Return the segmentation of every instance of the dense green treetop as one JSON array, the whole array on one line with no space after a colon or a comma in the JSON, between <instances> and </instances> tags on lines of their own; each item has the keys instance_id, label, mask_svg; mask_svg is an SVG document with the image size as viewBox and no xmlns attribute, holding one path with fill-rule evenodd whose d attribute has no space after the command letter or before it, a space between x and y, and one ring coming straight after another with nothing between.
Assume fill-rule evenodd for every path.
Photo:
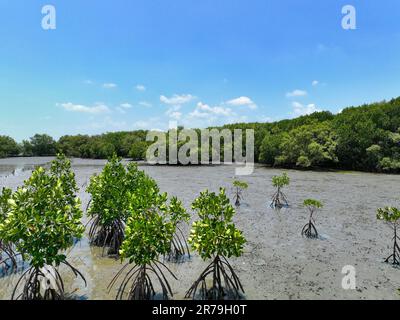
<instances>
[{"instance_id":1,"label":"dense green treetop","mask_svg":"<svg viewBox=\"0 0 400 320\"><path fill-rule=\"evenodd\" d=\"M306 199L305 201L304 199L303 205L308 208L313 210L318 209L324 208L323 207L323 203L317 200L313 199Z\"/></svg>"},{"instance_id":2,"label":"dense green treetop","mask_svg":"<svg viewBox=\"0 0 400 320\"><path fill-rule=\"evenodd\" d=\"M207 190L201 193L199 197L192 203L192 209L196 211L200 219L193 223L189 241L194 250L196 250L204 260L220 255L229 258L233 256L238 257L242 254L246 241L241 231L237 229L232 220L235 213L235 209L231 204L229 199L226 195L225 190L221 188L219 194L211 193Z\"/></svg>"},{"instance_id":3,"label":"dense green treetop","mask_svg":"<svg viewBox=\"0 0 400 320\"><path fill-rule=\"evenodd\" d=\"M293 168L324 168L387 172L400 173L400 98L356 107L350 107L335 115L329 112L318 112L296 118L270 123L239 123L227 125L216 129L255 129L255 160L271 166ZM110 157L115 153L121 157L128 157L134 160L144 160L147 148L152 143L146 141L147 131L141 130L130 132L115 132L92 136L81 135L61 137L57 143L50 137L46 135L37 135L19 145L12 139L8 137L0 136L0 157L15 156L19 154L26 156L33 156L54 155L58 150L69 156L87 158L98 158L105 159ZM184 128L178 128L179 133Z\"/></svg>"},{"instance_id":4,"label":"dense green treetop","mask_svg":"<svg viewBox=\"0 0 400 320\"><path fill-rule=\"evenodd\" d=\"M23 186L19 187L8 200L9 209L5 220L0 221L0 234L5 237L5 240L14 243L18 252L22 254L23 258L30 262L32 266L39 268L45 265L58 265L66 260L64 251L74 244L74 239L82 237L84 228L80 221L82 217L81 203L74 193L76 189L75 178L71 170L69 161L60 156L52 162L51 169L47 171L41 167L35 170L29 179L25 181Z\"/></svg>"},{"instance_id":5,"label":"dense green treetop","mask_svg":"<svg viewBox=\"0 0 400 320\"><path fill-rule=\"evenodd\" d=\"M392 207L384 207L386 208L382 208L378 209L377 218L377 219L387 221L385 222L394 223L398 223L400 220L400 211L398 208Z\"/></svg>"},{"instance_id":6,"label":"dense green treetop","mask_svg":"<svg viewBox=\"0 0 400 320\"><path fill-rule=\"evenodd\" d=\"M174 196L168 203L168 195L165 193L160 194L153 180L147 176L145 176L136 190L130 194L129 211L129 217L127 221L125 232L125 239L121 247L120 254L122 259L128 259L130 263L143 266L158 261L159 257L169 253L171 246L171 242L176 231L177 224L182 221L188 221L190 217L179 200Z\"/></svg>"},{"instance_id":7,"label":"dense green treetop","mask_svg":"<svg viewBox=\"0 0 400 320\"><path fill-rule=\"evenodd\" d=\"M289 185L290 183L290 179L286 172L282 174L283 175L277 176L272 177L272 185L276 188L282 188Z\"/></svg>"}]
</instances>

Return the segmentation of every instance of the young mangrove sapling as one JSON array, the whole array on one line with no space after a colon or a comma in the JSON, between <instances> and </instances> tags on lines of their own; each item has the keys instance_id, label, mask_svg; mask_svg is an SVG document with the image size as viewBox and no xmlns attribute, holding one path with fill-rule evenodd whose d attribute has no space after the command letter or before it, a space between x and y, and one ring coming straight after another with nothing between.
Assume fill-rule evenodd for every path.
<instances>
[{"instance_id":1,"label":"young mangrove sapling","mask_svg":"<svg viewBox=\"0 0 400 320\"><path fill-rule=\"evenodd\" d=\"M309 217L309 222L303 227L302 232L301 231L302 236L306 236L308 238L318 238L319 235L314 223L315 223L314 216L315 212L319 209L323 207L322 203L316 200L312 199L308 199L304 200L303 204L309 211L310 216Z\"/></svg>"},{"instance_id":2,"label":"young mangrove sapling","mask_svg":"<svg viewBox=\"0 0 400 320\"><path fill-rule=\"evenodd\" d=\"M272 198L271 205L270 203L271 208L276 209L280 209L285 207L289 207L288 201L286 196L282 191L282 189L290 184L290 179L286 173L282 173L284 174L280 176L274 176L272 179L272 183L276 190Z\"/></svg>"},{"instance_id":3,"label":"young mangrove sapling","mask_svg":"<svg viewBox=\"0 0 400 320\"><path fill-rule=\"evenodd\" d=\"M128 270L122 280L117 292L116 299L121 300L125 298L129 300L150 300L154 298L156 294L156 290L154 286L152 277L156 278L161 288L163 299L168 299L168 297L173 295L167 276L169 274L176 279L172 272L159 258L170 253L171 248L171 244L175 230L175 224L169 220L170 207L167 204L167 194L158 194L158 188L150 187L154 184L151 178L147 178L142 181L140 188L130 195L130 215L127 221L125 235L125 239L122 244L120 252L121 259L128 259L128 263L119 271L108 286L110 291L125 270Z\"/></svg>"},{"instance_id":4,"label":"young mangrove sapling","mask_svg":"<svg viewBox=\"0 0 400 320\"><path fill-rule=\"evenodd\" d=\"M125 225L129 210L128 197L129 192L134 192L140 182L141 173L138 169L136 164L131 163L126 167L122 164L121 159L114 155L105 166L102 172L98 175L93 176L86 191L91 194L91 199L88 205L87 213L90 218L89 238L92 245L102 247L104 252L108 247L107 255L118 255L120 247L124 239Z\"/></svg>"},{"instance_id":5,"label":"young mangrove sapling","mask_svg":"<svg viewBox=\"0 0 400 320\"><path fill-rule=\"evenodd\" d=\"M240 299L241 295L244 291L243 287L237 275L227 259L233 257L238 257L242 255L244 245L246 241L241 231L237 229L235 225L232 221L235 211L224 191L226 190L221 188L219 194L211 193L207 190L201 193L199 197L193 202L192 207L199 215L200 220L193 223L189 242L194 250L196 250L203 260L213 259L211 263L194 283L186 294L186 298L191 298L196 299L198 293L200 299L207 300L221 300L226 298L235 299ZM211 275L212 284L210 287L207 279Z\"/></svg>"},{"instance_id":6,"label":"young mangrove sapling","mask_svg":"<svg viewBox=\"0 0 400 320\"><path fill-rule=\"evenodd\" d=\"M9 242L6 238L6 233L2 232L4 234L0 233L0 271L4 271L6 272L15 270L17 266L17 256L14 250L13 244ZM10 205L9 201L12 196L12 190L7 188L3 188L2 192L0 194L0 224L4 222L10 209Z\"/></svg>"},{"instance_id":7,"label":"young mangrove sapling","mask_svg":"<svg viewBox=\"0 0 400 320\"><path fill-rule=\"evenodd\" d=\"M248 189L248 184L245 182L237 180L236 179L233 183L234 191L234 196L235 206L238 207L241 205L241 201L243 200L243 192Z\"/></svg>"},{"instance_id":8,"label":"young mangrove sapling","mask_svg":"<svg viewBox=\"0 0 400 320\"><path fill-rule=\"evenodd\" d=\"M384 208L378 209L377 218L384 221L389 224L392 228L394 233L393 240L393 253L384 261L387 263L392 263L393 265L400 266L400 248L398 242L400 238L398 234L398 228L400 224L400 210L396 208L392 207L388 207Z\"/></svg>"},{"instance_id":9,"label":"young mangrove sapling","mask_svg":"<svg viewBox=\"0 0 400 320\"><path fill-rule=\"evenodd\" d=\"M30 263L30 267L22 274L15 287L12 294L12 299L31 300L57 300L65 298L64 282L57 268L62 264L73 270L74 275L85 280L82 274L68 262L64 252L72 246L75 240L81 238L84 228L80 221L82 217L81 203L76 194L77 189L74 174L71 169L70 163L64 156L58 155L57 160L53 161L49 172L40 167L33 172L31 177L14 193L9 201L10 207L6 220L0 224L0 233L5 235L15 245L17 250L22 256L24 260ZM19 290L22 283L22 290Z\"/></svg>"}]
</instances>

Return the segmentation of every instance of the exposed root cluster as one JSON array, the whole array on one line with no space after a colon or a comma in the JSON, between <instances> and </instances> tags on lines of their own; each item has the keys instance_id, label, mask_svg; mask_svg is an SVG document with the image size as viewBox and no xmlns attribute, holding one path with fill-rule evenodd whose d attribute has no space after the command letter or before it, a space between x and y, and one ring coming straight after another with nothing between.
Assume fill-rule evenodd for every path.
<instances>
[{"instance_id":1,"label":"exposed root cluster","mask_svg":"<svg viewBox=\"0 0 400 320\"><path fill-rule=\"evenodd\" d=\"M103 256L107 247L107 255L119 255L119 251L125 236L125 224L122 220L118 219L114 221L109 225L103 225L100 220L101 219L97 216L91 220L91 225L89 230L89 234L90 244L99 247L103 248Z\"/></svg>"},{"instance_id":2,"label":"exposed root cluster","mask_svg":"<svg viewBox=\"0 0 400 320\"><path fill-rule=\"evenodd\" d=\"M278 188L278 189L272 198L271 205L270 203L271 208L276 209L280 209L289 207L289 204L286 195L282 192L280 188Z\"/></svg>"},{"instance_id":3,"label":"exposed root cluster","mask_svg":"<svg viewBox=\"0 0 400 320\"><path fill-rule=\"evenodd\" d=\"M46 266L42 268L31 267L23 273L13 291L11 300L64 300L66 296L65 293L64 283L58 269L51 266ZM81 273L67 262L63 262L73 272L76 277L80 277L86 284L86 280ZM22 292L18 294L20 285L23 282Z\"/></svg>"},{"instance_id":4,"label":"exposed root cluster","mask_svg":"<svg viewBox=\"0 0 400 320\"><path fill-rule=\"evenodd\" d=\"M12 272L16 270L18 261L17 260L17 253L15 252L12 244L6 243L0 240L0 271L3 272Z\"/></svg>"},{"instance_id":5,"label":"exposed root cluster","mask_svg":"<svg viewBox=\"0 0 400 320\"><path fill-rule=\"evenodd\" d=\"M162 296L164 300L168 300L169 296L173 296L172 290L166 276L166 271L175 279L177 279L170 269L166 265L159 261L145 265L135 265L125 275L117 291L116 300L122 300L125 298L128 300L153 300L156 295L156 291L154 287L151 275L156 277L162 290ZM110 291L122 274L124 270L128 268L132 264L127 264L116 275L108 286L108 290Z\"/></svg>"},{"instance_id":6,"label":"exposed root cluster","mask_svg":"<svg viewBox=\"0 0 400 320\"><path fill-rule=\"evenodd\" d=\"M190 259L190 251L185 237L181 229L177 226L176 228L176 232L171 242L171 249L169 253L165 257L167 261L172 262L180 262L185 258L183 257L188 256Z\"/></svg>"},{"instance_id":7,"label":"exposed root cluster","mask_svg":"<svg viewBox=\"0 0 400 320\"><path fill-rule=\"evenodd\" d=\"M235 202L235 206L238 207L241 205L241 202L243 198L242 192L243 191L238 188L236 188L234 198Z\"/></svg>"},{"instance_id":8,"label":"exposed root cluster","mask_svg":"<svg viewBox=\"0 0 400 320\"><path fill-rule=\"evenodd\" d=\"M212 263L205 269L198 279L186 293L186 298L192 298L194 299L198 298L202 300L225 300L223 299L238 300L241 298L241 293L245 293L243 287L238 277L226 258L222 256L216 256ZM207 280L208 276L212 276L212 286L208 287Z\"/></svg>"},{"instance_id":9,"label":"exposed root cluster","mask_svg":"<svg viewBox=\"0 0 400 320\"><path fill-rule=\"evenodd\" d=\"M394 230L394 235L393 239L394 243L393 248L393 254L388 257L385 261L386 263L390 263L396 266L400 266L400 247L398 243L398 239L400 242L400 238L397 234L397 228L395 225Z\"/></svg>"},{"instance_id":10,"label":"exposed root cluster","mask_svg":"<svg viewBox=\"0 0 400 320\"><path fill-rule=\"evenodd\" d=\"M310 221L303 227L302 232L302 236L306 236L305 237L314 239L318 238L319 235L317 230L311 218Z\"/></svg>"}]
</instances>

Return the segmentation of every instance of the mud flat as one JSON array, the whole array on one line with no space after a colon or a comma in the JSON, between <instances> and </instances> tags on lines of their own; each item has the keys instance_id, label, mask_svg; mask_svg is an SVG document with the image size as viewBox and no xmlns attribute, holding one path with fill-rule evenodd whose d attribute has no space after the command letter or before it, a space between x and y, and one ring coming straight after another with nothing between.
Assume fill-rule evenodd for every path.
<instances>
[{"instance_id":1,"label":"mud flat","mask_svg":"<svg viewBox=\"0 0 400 320\"><path fill-rule=\"evenodd\" d=\"M371 174L354 172L315 172L287 171L292 181L287 193L292 207L278 212L269 208L269 200L274 191L271 185L271 178L283 171L257 166L253 174L242 179L250 184L243 205L238 211L235 221L248 240L243 257L231 260L243 283L247 299L400 299L397 290L400 286L400 270L383 263L384 258L390 255L392 234L390 228L376 220L376 208L387 205L400 206L399 192L400 176ZM234 170L233 166L175 167L140 166L151 176L157 180L162 191L180 197L188 209L198 193L206 188L217 191L220 186L226 187L230 194ZM99 249L90 247L86 237L69 252L69 261L86 276L87 288L79 281L74 281L66 275L67 286L81 299L114 299L115 289L108 293L107 286L122 265L120 261L102 257ZM0 159L0 188L7 187L15 188L25 180L36 165L45 165L52 158ZM168 264L178 277L179 281L171 280L175 299L183 299L187 289L206 266L196 254L189 261L182 264ZM301 205L303 199L312 197L322 201L326 206L316 217L316 224L323 239L315 240L303 239L300 234L302 226L307 222L307 213ZM90 196L84 191L91 174L101 172L104 161L73 159L73 167L81 190L79 195L85 208ZM357 290L344 290L342 286L342 268L348 265L355 266L357 274ZM0 299L9 299L18 276L0 277Z\"/></svg>"}]
</instances>

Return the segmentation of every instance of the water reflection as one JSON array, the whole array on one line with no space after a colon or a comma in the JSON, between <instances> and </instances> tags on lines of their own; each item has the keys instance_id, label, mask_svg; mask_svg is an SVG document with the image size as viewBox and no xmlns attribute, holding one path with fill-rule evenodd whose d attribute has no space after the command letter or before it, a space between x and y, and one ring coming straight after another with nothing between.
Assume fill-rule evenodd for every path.
<instances>
[{"instance_id":1,"label":"water reflection","mask_svg":"<svg viewBox=\"0 0 400 320\"><path fill-rule=\"evenodd\" d=\"M45 167L49 164L48 163L45 163L41 164L37 164L33 165L31 164L19 165L20 164L13 165L0 165L0 176L6 178L10 176L19 176L23 174L25 172L31 172L38 168L39 167Z\"/></svg>"}]
</instances>

